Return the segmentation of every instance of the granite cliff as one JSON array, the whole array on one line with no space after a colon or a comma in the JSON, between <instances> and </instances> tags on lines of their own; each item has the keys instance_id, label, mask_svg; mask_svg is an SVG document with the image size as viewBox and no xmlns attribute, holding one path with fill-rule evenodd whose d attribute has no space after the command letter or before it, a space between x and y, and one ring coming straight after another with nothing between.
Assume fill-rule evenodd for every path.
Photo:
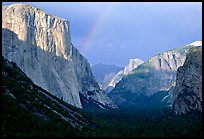
<instances>
[{"instance_id":1,"label":"granite cliff","mask_svg":"<svg viewBox=\"0 0 204 139\"><path fill-rule=\"evenodd\" d=\"M176 85L173 92L173 110L175 114L185 114L192 111L197 110L202 112L202 48L191 48L188 53L185 61L183 66L179 67L177 71L176 81Z\"/></svg>"},{"instance_id":2,"label":"granite cliff","mask_svg":"<svg viewBox=\"0 0 204 139\"><path fill-rule=\"evenodd\" d=\"M112 107L113 103L100 89L92 74L90 66L86 58L80 54L71 42L71 37L70 33L69 22L65 19L54 16L43 11L31 5L27 4L14 4L7 6L2 6L2 55L10 61L15 62L22 71L36 84L54 95L75 106L79 108L83 108L81 101L80 95L82 95L88 100L93 100L105 105ZM93 93L86 93L91 92Z\"/></svg>"}]
</instances>

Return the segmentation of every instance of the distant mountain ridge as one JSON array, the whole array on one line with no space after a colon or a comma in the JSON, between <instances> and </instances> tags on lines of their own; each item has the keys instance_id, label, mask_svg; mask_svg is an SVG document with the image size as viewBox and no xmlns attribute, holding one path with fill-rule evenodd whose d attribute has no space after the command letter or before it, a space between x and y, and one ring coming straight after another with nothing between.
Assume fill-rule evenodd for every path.
<instances>
[{"instance_id":1,"label":"distant mountain ridge","mask_svg":"<svg viewBox=\"0 0 204 139\"><path fill-rule=\"evenodd\" d=\"M107 91L109 92L113 89L118 82L125 76L129 74L136 68L144 62L143 60L135 58L136 59L130 59L128 65L124 67L124 69L119 71L112 79L108 85L108 88L111 88Z\"/></svg>"},{"instance_id":2,"label":"distant mountain ridge","mask_svg":"<svg viewBox=\"0 0 204 139\"><path fill-rule=\"evenodd\" d=\"M93 74L96 80L101 88L101 89L105 90L107 87L109 83L115 74L122 69L123 69L123 67L119 67L115 65L109 65L100 63L95 65L94 65L91 67L92 69Z\"/></svg>"},{"instance_id":3,"label":"distant mountain ridge","mask_svg":"<svg viewBox=\"0 0 204 139\"><path fill-rule=\"evenodd\" d=\"M136 59L138 58L134 59L130 59L128 65L123 68L124 67L118 67L114 65L98 64L92 66L92 70L95 78L102 90L103 90L107 93L109 93L122 78L132 72L132 70L136 68L141 64L144 62L140 59Z\"/></svg>"},{"instance_id":4,"label":"distant mountain ridge","mask_svg":"<svg viewBox=\"0 0 204 139\"><path fill-rule=\"evenodd\" d=\"M160 101L163 105L168 106L172 104L172 98L173 94L172 92L176 82L176 73L178 68L183 65L184 62L189 49L193 47L201 47L202 43L201 41L196 41L198 42L193 43L171 50L164 52L154 56L140 65L129 74L123 78L122 79L108 95L116 104L121 106L124 105L136 105L141 102L139 102L138 97L149 97L158 95L159 100L158 105ZM159 92L163 92L164 96L162 98ZM145 102L148 104L148 101ZM158 97L154 97L155 99ZM151 106L151 104L148 105Z\"/></svg>"}]
</instances>

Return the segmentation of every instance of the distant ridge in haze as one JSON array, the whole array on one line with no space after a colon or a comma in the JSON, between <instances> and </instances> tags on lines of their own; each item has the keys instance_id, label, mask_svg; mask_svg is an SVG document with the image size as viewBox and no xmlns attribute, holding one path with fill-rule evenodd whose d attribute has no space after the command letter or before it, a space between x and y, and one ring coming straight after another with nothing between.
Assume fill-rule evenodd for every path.
<instances>
[{"instance_id":1,"label":"distant ridge in haze","mask_svg":"<svg viewBox=\"0 0 204 139\"><path fill-rule=\"evenodd\" d=\"M119 67L115 65L109 65L100 63L95 65L94 65L91 67L92 69L93 74L96 80L99 84L99 85L101 88L101 89L105 90L107 87L109 83L115 74L119 71L123 69L123 67Z\"/></svg>"}]
</instances>

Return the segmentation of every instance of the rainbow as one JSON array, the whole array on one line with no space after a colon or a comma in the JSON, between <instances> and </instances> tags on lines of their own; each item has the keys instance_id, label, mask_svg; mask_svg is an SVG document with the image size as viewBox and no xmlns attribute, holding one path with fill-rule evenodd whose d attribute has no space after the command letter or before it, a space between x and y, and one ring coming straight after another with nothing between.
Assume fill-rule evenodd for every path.
<instances>
[{"instance_id":1,"label":"rainbow","mask_svg":"<svg viewBox=\"0 0 204 139\"><path fill-rule=\"evenodd\" d=\"M106 16L110 9L110 5L112 4L107 4L107 6L100 12L99 17L98 15L94 23L86 34L84 38L82 40L80 44L79 49L81 52L84 51L86 51L88 47L89 48L90 47L90 43L93 38L95 35L97 31L100 27L100 26L104 20Z\"/></svg>"}]
</instances>

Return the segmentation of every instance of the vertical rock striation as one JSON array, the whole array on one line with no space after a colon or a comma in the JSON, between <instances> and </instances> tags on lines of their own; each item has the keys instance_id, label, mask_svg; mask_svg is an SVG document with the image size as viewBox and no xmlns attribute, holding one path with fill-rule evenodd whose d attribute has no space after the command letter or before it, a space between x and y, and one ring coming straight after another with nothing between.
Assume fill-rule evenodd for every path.
<instances>
[{"instance_id":1,"label":"vertical rock striation","mask_svg":"<svg viewBox=\"0 0 204 139\"><path fill-rule=\"evenodd\" d=\"M72 44L71 41L69 22L64 19L51 15L31 5L27 4L15 4L7 6L2 6L2 53L5 57L7 59L16 63L26 74L34 83L67 102L77 107L82 108L82 106L79 93L85 91L93 91L98 96L102 96L106 100L103 104L112 104L111 100L101 92L98 85L95 80L93 76L88 62L78 51ZM98 101L101 99L98 97L93 97L90 95L85 96Z\"/></svg>"},{"instance_id":2,"label":"vertical rock striation","mask_svg":"<svg viewBox=\"0 0 204 139\"><path fill-rule=\"evenodd\" d=\"M177 72L176 81L176 85L173 92L173 110L175 114L184 114L193 110L203 111L202 110L202 48L191 48L188 53L185 61L184 65L178 68Z\"/></svg>"}]
</instances>

